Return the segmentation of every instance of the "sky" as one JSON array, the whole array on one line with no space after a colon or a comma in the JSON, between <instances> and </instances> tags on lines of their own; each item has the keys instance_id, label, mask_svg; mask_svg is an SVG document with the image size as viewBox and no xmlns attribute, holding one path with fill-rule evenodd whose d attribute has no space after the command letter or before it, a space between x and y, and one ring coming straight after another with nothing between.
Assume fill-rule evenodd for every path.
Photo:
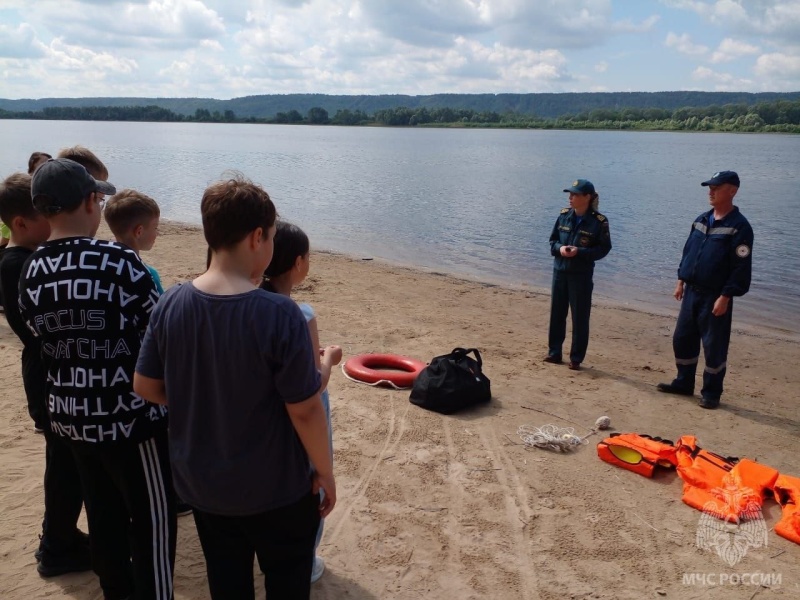
<instances>
[{"instance_id":1,"label":"sky","mask_svg":"<svg viewBox=\"0 0 800 600\"><path fill-rule=\"evenodd\" d=\"M0 0L0 97L9 99L60 97L206 97L222 99L260 94L312 93L335 94L390 94L660 91L800 91L800 0L129 0Z\"/></svg>"}]
</instances>

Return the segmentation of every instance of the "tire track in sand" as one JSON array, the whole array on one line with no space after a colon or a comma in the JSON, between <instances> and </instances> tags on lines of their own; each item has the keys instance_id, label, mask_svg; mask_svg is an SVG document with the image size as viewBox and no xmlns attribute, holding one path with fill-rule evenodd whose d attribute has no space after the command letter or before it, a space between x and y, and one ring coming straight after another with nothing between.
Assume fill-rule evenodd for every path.
<instances>
[{"instance_id":1,"label":"tire track in sand","mask_svg":"<svg viewBox=\"0 0 800 600\"><path fill-rule=\"evenodd\" d=\"M388 403L390 407L388 429L383 445L375 458L353 488L352 495L347 499L346 506L340 511L335 511L331 514L340 516L331 529L328 538L330 543L338 540L341 531L350 520L352 512L357 503L363 498L366 491L376 472L387 455L397 447L406 428L408 412L411 404L407 402L401 416L396 416L395 405L395 400L390 397Z\"/></svg>"}]
</instances>

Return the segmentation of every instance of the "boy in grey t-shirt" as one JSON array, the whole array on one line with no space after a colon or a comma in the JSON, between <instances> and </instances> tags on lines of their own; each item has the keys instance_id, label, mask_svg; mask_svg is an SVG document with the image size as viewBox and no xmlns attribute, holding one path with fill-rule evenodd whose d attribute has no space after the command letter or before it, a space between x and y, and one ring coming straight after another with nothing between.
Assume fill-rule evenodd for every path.
<instances>
[{"instance_id":1,"label":"boy in grey t-shirt","mask_svg":"<svg viewBox=\"0 0 800 600\"><path fill-rule=\"evenodd\" d=\"M239 177L211 185L205 192L201 207L205 237L213 253L208 271L189 283L172 287L160 300L151 317L136 367L134 390L152 402L170 405L169 443L176 491L194 510L194 517L206 560L211 598L254 597L253 560L256 555L266 580L268 598L309 598L314 540L320 517L328 514L335 504L336 494L326 420L319 393L321 381L305 319L293 300L258 289L250 280L264 271L272 256L276 211L265 190ZM336 364L336 352L326 348L322 361ZM319 500L318 489L325 489L324 501ZM309 458L317 468L315 473L310 470Z\"/></svg>"}]
</instances>

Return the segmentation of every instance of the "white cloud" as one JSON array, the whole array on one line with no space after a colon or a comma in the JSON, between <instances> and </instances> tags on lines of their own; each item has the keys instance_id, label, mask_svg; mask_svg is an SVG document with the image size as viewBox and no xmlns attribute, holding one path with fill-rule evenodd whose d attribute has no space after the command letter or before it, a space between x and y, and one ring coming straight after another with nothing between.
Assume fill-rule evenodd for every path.
<instances>
[{"instance_id":1,"label":"white cloud","mask_svg":"<svg viewBox=\"0 0 800 600\"><path fill-rule=\"evenodd\" d=\"M759 47L748 43L735 40L731 38L725 38L720 44L716 51L713 52L710 59L712 63L717 63L728 62L744 56L756 54L760 51Z\"/></svg>"},{"instance_id":2,"label":"white cloud","mask_svg":"<svg viewBox=\"0 0 800 600\"><path fill-rule=\"evenodd\" d=\"M733 91L752 90L754 86L754 82L748 79L740 78L728 73L724 73L716 72L709 68L701 66L695 69L692 74L692 79L707 84L713 84L713 91Z\"/></svg>"},{"instance_id":3,"label":"white cloud","mask_svg":"<svg viewBox=\"0 0 800 600\"><path fill-rule=\"evenodd\" d=\"M147 49L169 48L182 49L194 47L203 40L220 38L225 32L224 22L219 15L200 0L150 0L145 3L129 2L106 3L101 7L80 7L86 1L68 0L42 11L42 22L48 29L59 32L59 37L72 44L82 44L90 40L95 44L116 49L131 47Z\"/></svg>"},{"instance_id":4,"label":"white cloud","mask_svg":"<svg viewBox=\"0 0 800 600\"><path fill-rule=\"evenodd\" d=\"M469 92L522 92L607 90L646 91L744 85L746 90L800 89L800 77L792 67L800 52L800 0L663 0L658 4L638 4L626 14L626 2L603 0L2 0L0 12L0 95L37 97L57 95L81 96L100 81L105 95L173 95L227 98L251 94L307 92L339 94ZM692 59L707 66L725 63L727 73L697 79L684 64ZM647 62L633 59L647 54Z\"/></svg>"},{"instance_id":5,"label":"white cloud","mask_svg":"<svg viewBox=\"0 0 800 600\"><path fill-rule=\"evenodd\" d=\"M762 77L783 82L784 85L788 85L787 89L791 88L797 90L797 83L800 78L800 56L796 55L789 55L781 53L772 53L760 56L757 60L753 71L758 75Z\"/></svg>"},{"instance_id":6,"label":"white cloud","mask_svg":"<svg viewBox=\"0 0 800 600\"><path fill-rule=\"evenodd\" d=\"M712 1L686 0L661 0L664 5L694 12L713 25L725 28L741 35L761 35L779 41L797 45L797 35L800 30L800 0L720 0Z\"/></svg>"},{"instance_id":7,"label":"white cloud","mask_svg":"<svg viewBox=\"0 0 800 600\"><path fill-rule=\"evenodd\" d=\"M669 31L664 42L666 47L673 48L680 53L689 56L702 56L708 52L708 48L709 47L692 42L691 37L687 34L678 35Z\"/></svg>"},{"instance_id":8,"label":"white cloud","mask_svg":"<svg viewBox=\"0 0 800 600\"><path fill-rule=\"evenodd\" d=\"M48 67L58 70L76 71L92 80L102 79L108 74L130 74L138 68L135 60L126 58L118 58L107 52L96 52L83 47L67 44L57 38L50 45L48 49Z\"/></svg>"},{"instance_id":9,"label":"white cloud","mask_svg":"<svg viewBox=\"0 0 800 600\"><path fill-rule=\"evenodd\" d=\"M7 26L0 23L0 58L37 58L45 55L45 46L36 38L34 28L27 23L23 23L15 27Z\"/></svg>"}]
</instances>

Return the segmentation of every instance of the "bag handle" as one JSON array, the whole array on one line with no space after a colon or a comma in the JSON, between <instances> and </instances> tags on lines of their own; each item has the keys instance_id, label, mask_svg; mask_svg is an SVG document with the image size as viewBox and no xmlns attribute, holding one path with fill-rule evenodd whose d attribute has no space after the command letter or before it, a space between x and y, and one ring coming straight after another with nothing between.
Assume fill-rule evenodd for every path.
<instances>
[{"instance_id":1,"label":"bag handle","mask_svg":"<svg viewBox=\"0 0 800 600\"><path fill-rule=\"evenodd\" d=\"M482 359L480 353L477 348L465 349L461 347L455 347L451 353L452 355L461 356L465 356L471 353L474 354L479 368L482 367Z\"/></svg>"}]
</instances>

